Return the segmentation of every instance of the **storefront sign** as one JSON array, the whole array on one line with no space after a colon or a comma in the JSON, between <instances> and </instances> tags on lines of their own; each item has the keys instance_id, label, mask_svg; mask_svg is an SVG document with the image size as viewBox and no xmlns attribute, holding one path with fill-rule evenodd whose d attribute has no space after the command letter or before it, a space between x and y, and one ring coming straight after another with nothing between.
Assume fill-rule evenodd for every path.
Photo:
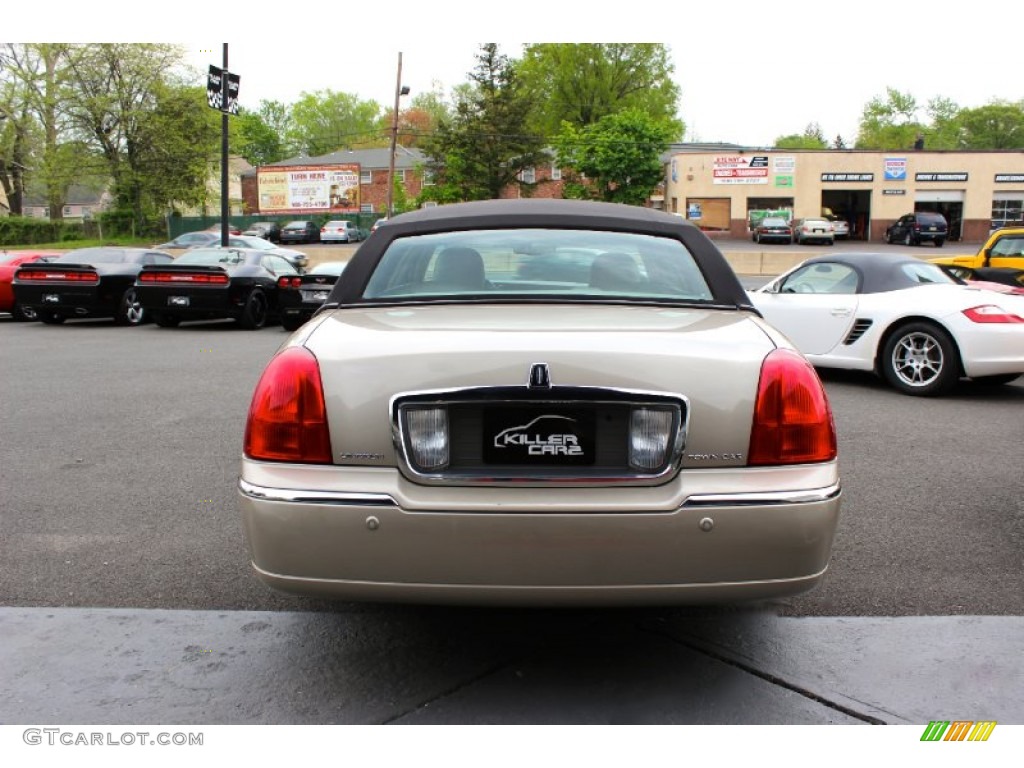
<instances>
[{"instance_id":1,"label":"storefront sign","mask_svg":"<svg viewBox=\"0 0 1024 768\"><path fill-rule=\"evenodd\" d=\"M821 173L821 182L872 182L874 178L874 173Z\"/></svg>"},{"instance_id":2,"label":"storefront sign","mask_svg":"<svg viewBox=\"0 0 1024 768\"><path fill-rule=\"evenodd\" d=\"M775 176L775 187L794 187L794 180L793 176L787 175L782 176Z\"/></svg>"},{"instance_id":3,"label":"storefront sign","mask_svg":"<svg viewBox=\"0 0 1024 768\"><path fill-rule=\"evenodd\" d=\"M773 156L773 172L777 174L790 175L795 172L796 157L792 156Z\"/></svg>"},{"instance_id":4,"label":"storefront sign","mask_svg":"<svg viewBox=\"0 0 1024 768\"><path fill-rule=\"evenodd\" d=\"M718 184L767 184L768 178L768 156L757 156L732 155L715 157L713 163L713 183Z\"/></svg>"},{"instance_id":5,"label":"storefront sign","mask_svg":"<svg viewBox=\"0 0 1024 768\"><path fill-rule=\"evenodd\" d=\"M900 196L907 194L905 189L883 189L883 195L888 196Z\"/></svg>"},{"instance_id":6,"label":"storefront sign","mask_svg":"<svg viewBox=\"0 0 1024 768\"><path fill-rule=\"evenodd\" d=\"M1024 174L1014 173L1007 174L995 174L994 181L996 183L1001 183L1024 184Z\"/></svg>"},{"instance_id":7,"label":"storefront sign","mask_svg":"<svg viewBox=\"0 0 1024 768\"><path fill-rule=\"evenodd\" d=\"M968 179L968 172L927 172L915 174L915 181L920 182L966 182Z\"/></svg>"},{"instance_id":8,"label":"storefront sign","mask_svg":"<svg viewBox=\"0 0 1024 768\"><path fill-rule=\"evenodd\" d=\"M905 181L907 177L907 158L884 158L884 180L889 181Z\"/></svg>"}]
</instances>

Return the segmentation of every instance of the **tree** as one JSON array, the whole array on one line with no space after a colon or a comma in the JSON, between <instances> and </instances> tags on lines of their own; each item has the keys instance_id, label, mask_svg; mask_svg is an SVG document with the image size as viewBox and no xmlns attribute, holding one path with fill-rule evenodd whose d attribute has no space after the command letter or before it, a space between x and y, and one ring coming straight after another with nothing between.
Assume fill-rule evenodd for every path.
<instances>
[{"instance_id":1,"label":"tree","mask_svg":"<svg viewBox=\"0 0 1024 768\"><path fill-rule=\"evenodd\" d=\"M361 100L355 95L328 90L311 93L302 92L299 100L290 107L286 142L291 148L311 157L328 154L373 138L376 134L381 108L377 102Z\"/></svg>"},{"instance_id":2,"label":"tree","mask_svg":"<svg viewBox=\"0 0 1024 768\"><path fill-rule=\"evenodd\" d=\"M684 125L677 117L679 89L673 78L674 70L667 45L655 43L582 43L576 44L544 43L526 46L519 68L524 82L535 103L532 126L535 131L547 135L559 134L563 121L581 127L594 124L607 115L630 109L642 111L656 120L672 126L673 137L682 137Z\"/></svg>"},{"instance_id":3,"label":"tree","mask_svg":"<svg viewBox=\"0 0 1024 768\"><path fill-rule=\"evenodd\" d=\"M824 149L828 147L827 141L824 138L820 125L814 122L808 124L803 134L793 134L777 138L775 142L775 147L782 149Z\"/></svg>"},{"instance_id":4,"label":"tree","mask_svg":"<svg viewBox=\"0 0 1024 768\"><path fill-rule=\"evenodd\" d=\"M958 116L963 147L967 149L1024 149L1024 102L1011 103L997 101L978 108L962 110Z\"/></svg>"},{"instance_id":5,"label":"tree","mask_svg":"<svg viewBox=\"0 0 1024 768\"><path fill-rule=\"evenodd\" d=\"M214 115L205 104L199 105L182 93L175 93L166 80L184 55L181 47L164 44L117 44L82 45L79 56L70 64L72 75L64 96L68 114L79 137L102 155L109 177L113 180L115 199L119 208L130 213L140 232L147 218L170 202L168 194L181 195L183 188L199 184L192 172L196 156L208 162L218 144L203 141ZM179 184L170 179L151 179L153 173L173 176L177 173L190 180ZM172 141L176 145L173 151L167 147ZM205 191L205 173L202 186Z\"/></svg>"},{"instance_id":6,"label":"tree","mask_svg":"<svg viewBox=\"0 0 1024 768\"><path fill-rule=\"evenodd\" d=\"M638 109L630 109L603 117L594 124L578 128L567 122L563 122L562 131L555 141L560 164L586 177L588 183L567 185L571 195L581 197L591 197L606 201L638 205L645 203L654 187L664 179L664 168L660 157L673 137L675 127L670 121L656 119Z\"/></svg>"},{"instance_id":7,"label":"tree","mask_svg":"<svg viewBox=\"0 0 1024 768\"><path fill-rule=\"evenodd\" d=\"M918 107L914 97L888 87L886 99L878 97L872 99L863 109L855 147L859 149L894 150L911 148L919 134L924 133L925 127L917 118Z\"/></svg>"},{"instance_id":8,"label":"tree","mask_svg":"<svg viewBox=\"0 0 1024 768\"><path fill-rule=\"evenodd\" d=\"M285 159L287 156L282 135L267 122L259 111L252 111L241 108L236 120L231 121L235 128L236 141L232 143L238 153L254 166L266 165Z\"/></svg>"},{"instance_id":9,"label":"tree","mask_svg":"<svg viewBox=\"0 0 1024 768\"><path fill-rule=\"evenodd\" d=\"M73 148L61 148L60 144L64 128L64 100L73 65L82 48L62 43L42 43L20 44L6 43L3 47L0 57L6 77L13 86L10 95L22 105L22 118L14 123L19 142L24 140L26 127L25 120L30 116L36 121L41 137L41 147L34 163L34 183L41 188L47 200L51 220L63 219L63 207L68 189L74 180L73 167L64 162L79 155ZM12 150L24 147L18 143L12 143Z\"/></svg>"},{"instance_id":10,"label":"tree","mask_svg":"<svg viewBox=\"0 0 1024 768\"><path fill-rule=\"evenodd\" d=\"M470 88L463 90L450 119L441 120L434 136L424 144L424 152L429 156L428 170L436 181L421 194L421 199L443 202L498 198L505 187L518 181L521 172L538 164L544 157L542 152L543 140L527 131L531 100L521 85L513 63L498 51L497 44L489 43L481 46L477 56L477 66L470 74Z\"/></svg>"}]
</instances>

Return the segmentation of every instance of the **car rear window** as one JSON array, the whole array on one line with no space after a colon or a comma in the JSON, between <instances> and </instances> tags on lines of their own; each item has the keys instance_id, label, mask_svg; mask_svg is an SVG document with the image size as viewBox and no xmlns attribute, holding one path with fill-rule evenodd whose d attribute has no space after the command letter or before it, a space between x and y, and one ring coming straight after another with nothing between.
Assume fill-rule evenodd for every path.
<instances>
[{"instance_id":1,"label":"car rear window","mask_svg":"<svg viewBox=\"0 0 1024 768\"><path fill-rule=\"evenodd\" d=\"M55 259L55 263L77 263L81 262L93 264L98 263L121 263L125 262L127 258L127 254L124 250L118 249L90 248L73 250Z\"/></svg>"},{"instance_id":2,"label":"car rear window","mask_svg":"<svg viewBox=\"0 0 1024 768\"><path fill-rule=\"evenodd\" d=\"M940 214L932 213L920 213L916 216L921 223L934 224L946 225L946 219Z\"/></svg>"},{"instance_id":3,"label":"car rear window","mask_svg":"<svg viewBox=\"0 0 1024 768\"><path fill-rule=\"evenodd\" d=\"M363 292L362 300L387 302L418 301L428 299L495 299L620 300L687 302L712 302L712 293L694 258L682 242L671 238L629 233L588 230L528 229L498 230L463 231L401 237L392 242L377 264Z\"/></svg>"}]
</instances>

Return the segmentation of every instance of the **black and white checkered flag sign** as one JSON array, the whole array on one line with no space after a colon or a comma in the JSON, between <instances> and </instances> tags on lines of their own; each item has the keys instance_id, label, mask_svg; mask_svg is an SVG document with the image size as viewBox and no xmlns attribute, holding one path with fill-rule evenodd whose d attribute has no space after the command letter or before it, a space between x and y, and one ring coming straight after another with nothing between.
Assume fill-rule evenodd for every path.
<instances>
[{"instance_id":1,"label":"black and white checkered flag sign","mask_svg":"<svg viewBox=\"0 0 1024 768\"><path fill-rule=\"evenodd\" d=\"M227 72L228 84L228 91L227 106L225 110L222 83L222 78L224 71L220 68L210 65L208 74L207 95L208 105L212 108L222 111L226 111L234 115L238 115L238 96L240 81L240 76Z\"/></svg>"}]
</instances>

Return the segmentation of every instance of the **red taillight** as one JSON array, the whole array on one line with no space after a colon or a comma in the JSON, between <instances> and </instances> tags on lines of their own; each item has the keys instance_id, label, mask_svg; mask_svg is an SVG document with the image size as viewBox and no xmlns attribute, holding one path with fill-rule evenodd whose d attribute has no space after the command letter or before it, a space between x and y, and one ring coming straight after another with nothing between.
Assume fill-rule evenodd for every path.
<instances>
[{"instance_id":1,"label":"red taillight","mask_svg":"<svg viewBox=\"0 0 1024 768\"><path fill-rule=\"evenodd\" d=\"M283 276L278 278L278 286L281 288L299 288L301 285L301 277L295 277Z\"/></svg>"},{"instance_id":2,"label":"red taillight","mask_svg":"<svg viewBox=\"0 0 1024 768\"><path fill-rule=\"evenodd\" d=\"M333 463L323 390L318 363L314 355L305 347L290 347L273 358L264 371L256 387L249 411L244 440L244 452L247 457L260 460L326 464Z\"/></svg>"},{"instance_id":3,"label":"red taillight","mask_svg":"<svg viewBox=\"0 0 1024 768\"><path fill-rule=\"evenodd\" d=\"M973 322L983 324L1024 323L1024 317L1005 311L1001 307L994 305L982 305L962 311L964 315Z\"/></svg>"},{"instance_id":4,"label":"red taillight","mask_svg":"<svg viewBox=\"0 0 1024 768\"><path fill-rule=\"evenodd\" d=\"M221 285L228 284L229 278L227 274L221 273L205 273L201 272L193 273L165 272L141 272L138 280L143 283L181 283L204 284L217 284Z\"/></svg>"},{"instance_id":5,"label":"red taillight","mask_svg":"<svg viewBox=\"0 0 1024 768\"><path fill-rule=\"evenodd\" d=\"M811 463L830 461L836 458L837 448L833 417L821 382L813 368L804 358L794 351L786 349L777 349L768 355L763 362L754 413L749 454L749 465L773 465Z\"/></svg>"},{"instance_id":6,"label":"red taillight","mask_svg":"<svg viewBox=\"0 0 1024 768\"><path fill-rule=\"evenodd\" d=\"M75 271L31 270L22 270L17 273L17 277L21 280L80 282L99 283L99 278L98 273L85 271L81 272Z\"/></svg>"}]
</instances>

